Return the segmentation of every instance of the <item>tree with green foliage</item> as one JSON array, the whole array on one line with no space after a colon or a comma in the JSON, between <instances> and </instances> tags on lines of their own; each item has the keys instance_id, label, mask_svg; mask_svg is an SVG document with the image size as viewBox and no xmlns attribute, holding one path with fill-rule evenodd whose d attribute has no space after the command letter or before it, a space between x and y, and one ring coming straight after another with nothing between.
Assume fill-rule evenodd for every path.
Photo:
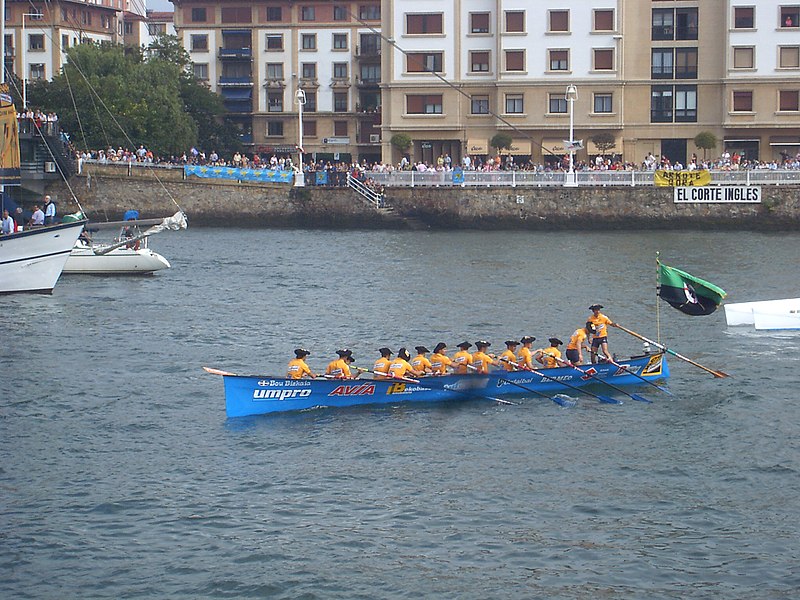
<instances>
[{"instance_id":1,"label":"tree with green foliage","mask_svg":"<svg viewBox=\"0 0 800 600\"><path fill-rule=\"evenodd\" d=\"M411 146L413 142L411 137L407 134L403 133L398 133L393 135L390 141L391 145L401 152L406 152Z\"/></svg>"},{"instance_id":2,"label":"tree with green foliage","mask_svg":"<svg viewBox=\"0 0 800 600\"><path fill-rule=\"evenodd\" d=\"M717 146L718 140L716 136L712 132L706 131L702 131L695 136L693 140L696 147L703 150L703 158L706 159L706 151L714 148Z\"/></svg>"},{"instance_id":3,"label":"tree with green foliage","mask_svg":"<svg viewBox=\"0 0 800 600\"><path fill-rule=\"evenodd\" d=\"M490 145L497 150L498 153L501 153L503 149L509 149L513 143L513 139L511 135L505 132L500 132L495 134L490 141Z\"/></svg>"},{"instance_id":4,"label":"tree with green foliage","mask_svg":"<svg viewBox=\"0 0 800 600\"><path fill-rule=\"evenodd\" d=\"M605 132L600 132L592 136L591 140L600 152L603 157L616 146L616 139L613 133L603 131Z\"/></svg>"}]
</instances>

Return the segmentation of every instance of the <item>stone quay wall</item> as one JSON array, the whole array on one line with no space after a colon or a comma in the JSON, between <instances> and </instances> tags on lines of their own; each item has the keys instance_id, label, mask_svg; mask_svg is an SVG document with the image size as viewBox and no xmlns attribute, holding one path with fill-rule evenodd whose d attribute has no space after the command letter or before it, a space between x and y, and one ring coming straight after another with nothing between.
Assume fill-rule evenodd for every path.
<instances>
[{"instance_id":1,"label":"stone quay wall","mask_svg":"<svg viewBox=\"0 0 800 600\"><path fill-rule=\"evenodd\" d=\"M222 226L393 229L428 227L444 229L505 229L509 230L676 229L800 230L800 186L762 186L762 200L759 204L729 203L674 203L672 189L642 186L558 188L510 187L446 187L386 188L386 204L392 210L378 210L352 190L345 188L297 188L284 184L238 183L196 178L183 179L182 171L165 169L135 169L130 176L124 168L94 166L70 180L70 186L90 219L95 221L120 220L127 209L139 210L141 218L155 218L173 214L179 206L187 213L191 226ZM78 210L66 185L60 181L48 187L48 193L56 197L61 215Z\"/></svg>"}]
</instances>

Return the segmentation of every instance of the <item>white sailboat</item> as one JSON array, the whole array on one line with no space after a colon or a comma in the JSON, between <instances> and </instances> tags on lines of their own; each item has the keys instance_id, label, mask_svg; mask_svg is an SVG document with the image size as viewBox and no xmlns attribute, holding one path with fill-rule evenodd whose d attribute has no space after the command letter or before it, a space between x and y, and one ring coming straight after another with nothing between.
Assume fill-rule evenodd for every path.
<instances>
[{"instance_id":1,"label":"white sailboat","mask_svg":"<svg viewBox=\"0 0 800 600\"><path fill-rule=\"evenodd\" d=\"M753 325L756 330L785 330L800 329L800 298L774 300L727 304L724 305L727 326Z\"/></svg>"}]
</instances>

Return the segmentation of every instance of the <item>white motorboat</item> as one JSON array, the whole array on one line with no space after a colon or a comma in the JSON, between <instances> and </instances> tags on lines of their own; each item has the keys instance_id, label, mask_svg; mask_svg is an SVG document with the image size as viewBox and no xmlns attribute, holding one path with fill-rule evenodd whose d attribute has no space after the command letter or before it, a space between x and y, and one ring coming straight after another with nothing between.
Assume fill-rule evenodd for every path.
<instances>
[{"instance_id":1,"label":"white motorboat","mask_svg":"<svg viewBox=\"0 0 800 600\"><path fill-rule=\"evenodd\" d=\"M727 326L752 325L757 330L773 330L800 329L800 298L792 298L790 299L782 299L729 304L724 304Z\"/></svg>"},{"instance_id":2,"label":"white motorboat","mask_svg":"<svg viewBox=\"0 0 800 600\"><path fill-rule=\"evenodd\" d=\"M87 243L83 240L78 240L68 257L63 272L67 274L100 274L104 275L123 274L150 274L159 270L170 268L170 263L161 255L153 251L144 244L138 248L125 246L114 248L106 253L101 253L111 245L93 244Z\"/></svg>"},{"instance_id":3,"label":"white motorboat","mask_svg":"<svg viewBox=\"0 0 800 600\"><path fill-rule=\"evenodd\" d=\"M81 220L62 224L33 228L0 237L0 294L27 292L51 293L57 282L86 221Z\"/></svg>"}]
</instances>

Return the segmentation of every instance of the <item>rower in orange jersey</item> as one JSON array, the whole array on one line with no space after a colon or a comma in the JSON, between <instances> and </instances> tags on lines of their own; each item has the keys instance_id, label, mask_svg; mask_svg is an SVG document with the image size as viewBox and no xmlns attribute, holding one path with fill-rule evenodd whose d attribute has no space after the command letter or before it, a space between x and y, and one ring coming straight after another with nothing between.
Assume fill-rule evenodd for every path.
<instances>
[{"instance_id":1,"label":"rower in orange jersey","mask_svg":"<svg viewBox=\"0 0 800 600\"><path fill-rule=\"evenodd\" d=\"M288 365L287 372L287 378L294 379L300 379L306 376L313 378L317 377L309 368L305 361L305 357L310 355L310 351L300 348L294 350L296 358L291 360Z\"/></svg>"},{"instance_id":2,"label":"rower in orange jersey","mask_svg":"<svg viewBox=\"0 0 800 600\"><path fill-rule=\"evenodd\" d=\"M521 368L530 370L530 369L534 368L532 344L536 339L534 336L523 336L520 341L522 347L519 351L517 357L517 362Z\"/></svg>"},{"instance_id":3,"label":"rower in orange jersey","mask_svg":"<svg viewBox=\"0 0 800 600\"><path fill-rule=\"evenodd\" d=\"M616 324L608 317L599 311L604 307L599 304L594 304L588 308L594 313L587 320L595 326L595 332L592 339L591 348L591 363L595 365L598 361L598 350L601 348L606 358L611 356L608 349L607 334L607 326L611 326L616 327Z\"/></svg>"},{"instance_id":4,"label":"rower in orange jersey","mask_svg":"<svg viewBox=\"0 0 800 600\"><path fill-rule=\"evenodd\" d=\"M468 366L473 365L473 355L467 350L473 345L470 343L465 341L457 345L461 349L453 356L453 364L454 372L458 374L466 374L468 371Z\"/></svg>"},{"instance_id":5,"label":"rower in orange jersey","mask_svg":"<svg viewBox=\"0 0 800 600\"><path fill-rule=\"evenodd\" d=\"M398 350L397 356L391 363L389 369L390 378L400 378L405 377L409 374L416 376L421 376L423 373L417 370L409 363L410 355L404 346Z\"/></svg>"},{"instance_id":6,"label":"rower in orange jersey","mask_svg":"<svg viewBox=\"0 0 800 600\"><path fill-rule=\"evenodd\" d=\"M438 342L430 359L432 370L432 374L437 375L445 375L447 372L447 368L453 364L452 359L446 355L447 345L443 342Z\"/></svg>"},{"instance_id":7,"label":"rower in orange jersey","mask_svg":"<svg viewBox=\"0 0 800 600\"><path fill-rule=\"evenodd\" d=\"M423 375L427 373L432 373L432 363L425 355L430 352L425 346L416 346L415 349L418 353L410 362L411 366L416 370L422 373Z\"/></svg>"},{"instance_id":8,"label":"rower in orange jersey","mask_svg":"<svg viewBox=\"0 0 800 600\"><path fill-rule=\"evenodd\" d=\"M393 353L388 347L384 347L379 349L381 356L378 360L376 360L373 367L373 371L376 379L381 380L390 379L389 375L388 375L391 362L391 356Z\"/></svg>"},{"instance_id":9,"label":"rower in orange jersey","mask_svg":"<svg viewBox=\"0 0 800 600\"><path fill-rule=\"evenodd\" d=\"M564 344L559 338L552 337L548 340L550 344L549 347L537 350L534 354L534 358L546 368L553 368L558 366L558 362L561 358L561 353L557 346Z\"/></svg>"},{"instance_id":10,"label":"rower in orange jersey","mask_svg":"<svg viewBox=\"0 0 800 600\"><path fill-rule=\"evenodd\" d=\"M496 364L495 360L485 352L491 344L485 341L477 341L475 343L477 350L472 356L473 360L473 365L475 368L477 373L481 374L485 374L489 372L489 367Z\"/></svg>"},{"instance_id":11,"label":"rower in orange jersey","mask_svg":"<svg viewBox=\"0 0 800 600\"><path fill-rule=\"evenodd\" d=\"M583 357L582 350L585 349L590 352L590 347L588 343L589 335L592 335L596 332L594 326L591 322L587 321L584 327L576 329L569 341L566 348L566 359L575 364L579 365L583 363Z\"/></svg>"},{"instance_id":12,"label":"rower in orange jersey","mask_svg":"<svg viewBox=\"0 0 800 600\"><path fill-rule=\"evenodd\" d=\"M515 351L519 343L515 340L509 340L505 342L507 349L497 358L503 365L507 371L514 371L518 369L513 363L517 363Z\"/></svg>"},{"instance_id":13,"label":"rower in orange jersey","mask_svg":"<svg viewBox=\"0 0 800 600\"><path fill-rule=\"evenodd\" d=\"M353 378L350 369L349 364L355 360L352 357L352 351L348 349L343 349L335 351L339 358L329 363L326 370L326 375L333 378L340 379L349 379Z\"/></svg>"}]
</instances>

